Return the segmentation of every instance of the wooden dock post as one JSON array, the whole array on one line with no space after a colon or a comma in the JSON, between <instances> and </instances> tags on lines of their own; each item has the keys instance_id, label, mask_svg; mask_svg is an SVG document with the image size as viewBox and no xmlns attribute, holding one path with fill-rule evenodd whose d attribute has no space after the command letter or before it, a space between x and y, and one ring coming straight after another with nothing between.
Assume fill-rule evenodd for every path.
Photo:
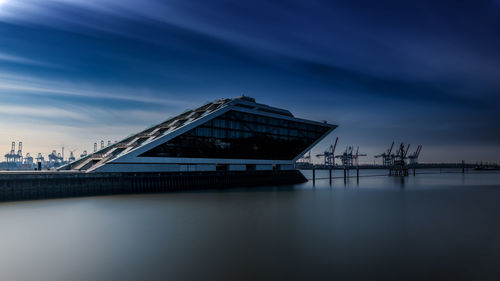
<instances>
[{"instance_id":1,"label":"wooden dock post","mask_svg":"<svg viewBox=\"0 0 500 281\"><path fill-rule=\"evenodd\" d=\"M345 165L344 167L344 182L346 182L347 178L347 169Z\"/></svg>"},{"instance_id":2,"label":"wooden dock post","mask_svg":"<svg viewBox=\"0 0 500 281\"><path fill-rule=\"evenodd\" d=\"M332 185L332 168L330 165L329 170L329 184Z\"/></svg>"},{"instance_id":3,"label":"wooden dock post","mask_svg":"<svg viewBox=\"0 0 500 281\"><path fill-rule=\"evenodd\" d=\"M357 164L356 169L356 174L357 182L359 182L359 167Z\"/></svg>"},{"instance_id":4,"label":"wooden dock post","mask_svg":"<svg viewBox=\"0 0 500 281\"><path fill-rule=\"evenodd\" d=\"M416 174L416 169L417 168L413 167L413 176L417 175Z\"/></svg>"},{"instance_id":5,"label":"wooden dock post","mask_svg":"<svg viewBox=\"0 0 500 281\"><path fill-rule=\"evenodd\" d=\"M315 170L315 166L314 165L312 169L313 179L313 185L315 185L315 174L316 174Z\"/></svg>"}]
</instances>

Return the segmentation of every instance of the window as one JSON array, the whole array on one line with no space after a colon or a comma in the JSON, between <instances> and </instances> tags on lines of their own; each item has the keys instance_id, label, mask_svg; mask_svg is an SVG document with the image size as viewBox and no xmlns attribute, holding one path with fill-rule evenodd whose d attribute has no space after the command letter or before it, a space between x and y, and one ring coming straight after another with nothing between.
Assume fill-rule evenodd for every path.
<instances>
[{"instance_id":1,"label":"window","mask_svg":"<svg viewBox=\"0 0 500 281\"><path fill-rule=\"evenodd\" d=\"M168 157L238 159L291 160L304 150L330 129L324 126L307 124L275 118L265 117L259 115L234 111L230 111L214 119L140 155L142 157Z\"/></svg>"}]
</instances>

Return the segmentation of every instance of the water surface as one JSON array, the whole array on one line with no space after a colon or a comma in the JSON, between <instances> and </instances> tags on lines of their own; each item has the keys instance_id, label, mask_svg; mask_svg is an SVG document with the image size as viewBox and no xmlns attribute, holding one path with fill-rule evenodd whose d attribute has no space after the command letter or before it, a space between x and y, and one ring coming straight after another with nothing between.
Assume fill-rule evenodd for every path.
<instances>
[{"instance_id":1,"label":"water surface","mask_svg":"<svg viewBox=\"0 0 500 281\"><path fill-rule=\"evenodd\" d=\"M28 281L35 280L273 280L334 280L364 279L423 280L432 279L455 280L500 280L500 173L488 172L460 174L450 170L427 170L403 179L384 176L384 170L362 170L359 182L353 177L344 183L342 171L335 171L332 185L325 179L292 186L248 188L214 191L93 197L4 203L0 204L0 280ZM317 178L328 178L328 171L316 171ZM308 178L312 171L303 171Z\"/></svg>"}]
</instances>

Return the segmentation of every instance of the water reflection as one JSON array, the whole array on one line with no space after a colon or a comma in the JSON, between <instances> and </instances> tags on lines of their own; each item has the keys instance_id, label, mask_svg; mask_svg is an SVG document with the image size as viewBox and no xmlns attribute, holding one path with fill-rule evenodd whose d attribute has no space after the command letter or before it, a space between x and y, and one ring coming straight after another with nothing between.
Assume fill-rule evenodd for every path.
<instances>
[{"instance_id":1,"label":"water reflection","mask_svg":"<svg viewBox=\"0 0 500 281\"><path fill-rule=\"evenodd\" d=\"M98 197L22 202L0 204L0 280L30 281L35 280L266 280L357 280L361 279L426 280L435 278L467 280L494 280L500 277L497 262L500 258L500 228L498 224L500 195L500 174L420 174L403 178L380 176L382 171L361 171L359 183L353 177L343 183L342 170L330 185L328 172L319 171L314 190L311 182L299 185L161 194Z\"/></svg>"},{"instance_id":2,"label":"water reflection","mask_svg":"<svg viewBox=\"0 0 500 281\"><path fill-rule=\"evenodd\" d=\"M401 176L396 178L399 178L399 186L402 190L405 186L405 177Z\"/></svg>"}]
</instances>

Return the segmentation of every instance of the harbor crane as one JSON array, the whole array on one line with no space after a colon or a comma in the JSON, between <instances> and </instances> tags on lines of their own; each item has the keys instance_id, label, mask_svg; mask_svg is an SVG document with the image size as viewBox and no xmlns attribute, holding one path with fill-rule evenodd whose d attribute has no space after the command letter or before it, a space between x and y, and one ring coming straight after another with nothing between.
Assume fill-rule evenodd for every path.
<instances>
[{"instance_id":1,"label":"harbor crane","mask_svg":"<svg viewBox=\"0 0 500 281\"><path fill-rule=\"evenodd\" d=\"M368 155L366 154L359 154L359 147L358 145L356 152L355 156L354 154L353 157L353 158L355 166L359 166L359 157L366 156Z\"/></svg>"},{"instance_id":2,"label":"harbor crane","mask_svg":"<svg viewBox=\"0 0 500 281\"><path fill-rule=\"evenodd\" d=\"M56 150L53 150L51 154L48 155L49 161L49 166L52 167L59 167L63 162L63 158L61 154L62 153L57 153Z\"/></svg>"},{"instance_id":3,"label":"harbor crane","mask_svg":"<svg viewBox=\"0 0 500 281\"><path fill-rule=\"evenodd\" d=\"M351 146L347 146L345 150L342 154L336 155L335 157L340 159L343 167L351 167L352 165L352 155L353 147Z\"/></svg>"},{"instance_id":4,"label":"harbor crane","mask_svg":"<svg viewBox=\"0 0 500 281\"><path fill-rule=\"evenodd\" d=\"M325 150L323 154L318 154L315 156L319 158L323 157L324 159L324 165L334 167L335 165L335 155L334 155L336 147L338 141L338 137L337 137L334 144L329 146L330 147L326 150Z\"/></svg>"},{"instance_id":5,"label":"harbor crane","mask_svg":"<svg viewBox=\"0 0 500 281\"><path fill-rule=\"evenodd\" d=\"M407 158L408 159L407 155L410 147L410 143L405 147L405 143L401 143L393 158L393 165L390 167L389 172L390 175L403 176L407 176L408 174L408 166L406 162Z\"/></svg>"},{"instance_id":6,"label":"harbor crane","mask_svg":"<svg viewBox=\"0 0 500 281\"><path fill-rule=\"evenodd\" d=\"M422 147L422 145L418 145L417 149L411 154L408 157L408 158L410 162L410 166L414 166L418 165L418 158L420 154Z\"/></svg>"},{"instance_id":7,"label":"harbor crane","mask_svg":"<svg viewBox=\"0 0 500 281\"><path fill-rule=\"evenodd\" d=\"M75 155L74 157L74 152L78 149L75 149L70 151L70 155L68 159L68 162L72 162L76 160Z\"/></svg>"},{"instance_id":8,"label":"harbor crane","mask_svg":"<svg viewBox=\"0 0 500 281\"><path fill-rule=\"evenodd\" d=\"M405 149L405 143L401 143L399 147L399 148L394 156L394 161L403 161L403 162L407 159L407 155L410 147L410 145L409 143Z\"/></svg>"},{"instance_id":9,"label":"harbor crane","mask_svg":"<svg viewBox=\"0 0 500 281\"><path fill-rule=\"evenodd\" d=\"M17 162L21 164L23 161L22 145L22 142L19 142L17 156Z\"/></svg>"},{"instance_id":10,"label":"harbor crane","mask_svg":"<svg viewBox=\"0 0 500 281\"><path fill-rule=\"evenodd\" d=\"M395 156L391 154L393 149L394 145L395 142L393 141L389 149L385 152L381 154L373 156L376 158L378 158L382 157L382 165L385 167L389 167L393 165L394 157Z\"/></svg>"},{"instance_id":11,"label":"harbor crane","mask_svg":"<svg viewBox=\"0 0 500 281\"><path fill-rule=\"evenodd\" d=\"M36 158L37 162L44 163L44 158L41 153L38 153L37 157Z\"/></svg>"},{"instance_id":12,"label":"harbor crane","mask_svg":"<svg viewBox=\"0 0 500 281\"><path fill-rule=\"evenodd\" d=\"M87 156L87 150L85 150L81 153L83 154L80 154L80 158L83 158Z\"/></svg>"},{"instance_id":13,"label":"harbor crane","mask_svg":"<svg viewBox=\"0 0 500 281\"><path fill-rule=\"evenodd\" d=\"M17 154L15 150L15 142L12 142L11 150L10 153L4 155L7 163L11 163L22 164L23 160L22 151L22 142L19 142L19 148L17 152Z\"/></svg>"},{"instance_id":14,"label":"harbor crane","mask_svg":"<svg viewBox=\"0 0 500 281\"><path fill-rule=\"evenodd\" d=\"M345 150L342 154L336 155L335 158L337 158L341 159L341 162L344 167L353 167L355 163L357 166L359 163L359 157L364 156L366 156L366 154L359 154L359 145L357 148L355 154L353 146L347 146Z\"/></svg>"},{"instance_id":15,"label":"harbor crane","mask_svg":"<svg viewBox=\"0 0 500 281\"><path fill-rule=\"evenodd\" d=\"M297 162L300 163L307 163L307 164L311 163L311 151L308 152L308 153L304 155L300 158L299 158Z\"/></svg>"},{"instance_id":16,"label":"harbor crane","mask_svg":"<svg viewBox=\"0 0 500 281\"><path fill-rule=\"evenodd\" d=\"M27 153L25 158L24 159L24 164L28 165L32 165L33 164L33 160L34 160L32 156L31 157L30 153Z\"/></svg>"}]
</instances>

